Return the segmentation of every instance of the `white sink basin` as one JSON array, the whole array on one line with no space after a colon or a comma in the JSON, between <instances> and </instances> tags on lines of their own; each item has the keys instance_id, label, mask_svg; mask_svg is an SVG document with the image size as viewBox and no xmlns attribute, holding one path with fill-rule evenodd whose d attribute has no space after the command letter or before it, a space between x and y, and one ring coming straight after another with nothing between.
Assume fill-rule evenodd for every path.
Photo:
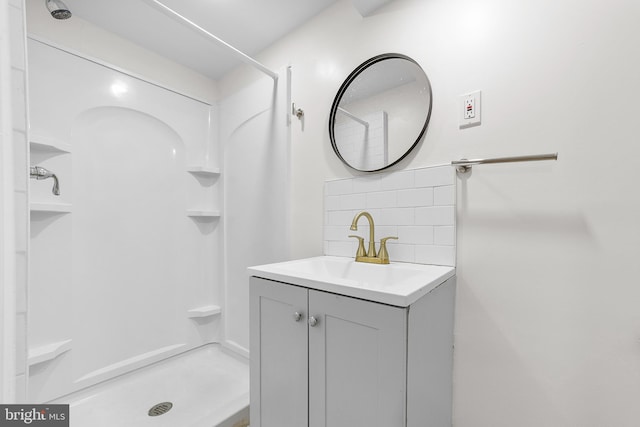
<instances>
[{"instance_id":1,"label":"white sink basin","mask_svg":"<svg viewBox=\"0 0 640 427\"><path fill-rule=\"evenodd\" d=\"M355 262L353 258L326 256L322 256L285 262L249 267L250 275L283 282L295 284L306 287L393 305L406 307L454 275L455 271L454 267L403 263L394 263L382 265Z\"/></svg>"}]
</instances>

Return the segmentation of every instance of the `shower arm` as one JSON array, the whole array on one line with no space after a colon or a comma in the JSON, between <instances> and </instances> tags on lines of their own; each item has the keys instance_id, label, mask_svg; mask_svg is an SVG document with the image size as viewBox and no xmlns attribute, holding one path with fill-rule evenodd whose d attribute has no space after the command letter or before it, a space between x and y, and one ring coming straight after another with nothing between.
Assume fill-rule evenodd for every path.
<instances>
[{"instance_id":1,"label":"shower arm","mask_svg":"<svg viewBox=\"0 0 640 427\"><path fill-rule=\"evenodd\" d=\"M48 170L42 167L38 166L31 166L30 169L30 178L38 180L42 180L50 178L53 178L54 182L52 189L52 193L57 196L60 196L59 181L56 175Z\"/></svg>"}]
</instances>

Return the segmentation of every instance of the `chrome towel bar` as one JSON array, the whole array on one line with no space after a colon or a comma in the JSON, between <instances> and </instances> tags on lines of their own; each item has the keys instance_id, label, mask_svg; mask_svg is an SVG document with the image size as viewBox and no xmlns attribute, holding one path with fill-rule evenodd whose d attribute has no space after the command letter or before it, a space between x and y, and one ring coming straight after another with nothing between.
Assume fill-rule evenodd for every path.
<instances>
[{"instance_id":1,"label":"chrome towel bar","mask_svg":"<svg viewBox=\"0 0 640 427\"><path fill-rule=\"evenodd\" d=\"M456 170L461 173L464 173L469 171L473 165L486 164L520 162L550 160L557 160L558 156L558 153L552 153L550 154L533 155L521 156L517 156L497 158L487 159L463 159L451 162L451 165L456 167Z\"/></svg>"}]
</instances>

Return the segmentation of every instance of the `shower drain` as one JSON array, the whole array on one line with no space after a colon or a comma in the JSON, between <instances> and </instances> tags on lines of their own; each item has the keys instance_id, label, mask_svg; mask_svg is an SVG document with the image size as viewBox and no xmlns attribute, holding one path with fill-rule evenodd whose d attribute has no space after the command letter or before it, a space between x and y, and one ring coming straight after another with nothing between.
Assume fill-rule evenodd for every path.
<instances>
[{"instance_id":1,"label":"shower drain","mask_svg":"<svg viewBox=\"0 0 640 427\"><path fill-rule=\"evenodd\" d=\"M168 412L172 408L173 404L170 402L163 402L155 405L149 409L148 414L150 416L159 416L164 414Z\"/></svg>"}]
</instances>

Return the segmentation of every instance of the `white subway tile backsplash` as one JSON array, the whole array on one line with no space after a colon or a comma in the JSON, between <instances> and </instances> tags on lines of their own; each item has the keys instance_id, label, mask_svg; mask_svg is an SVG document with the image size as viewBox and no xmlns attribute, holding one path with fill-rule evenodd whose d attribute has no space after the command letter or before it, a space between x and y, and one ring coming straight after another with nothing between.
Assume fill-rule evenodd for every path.
<instances>
[{"instance_id":1,"label":"white subway tile backsplash","mask_svg":"<svg viewBox=\"0 0 640 427\"><path fill-rule=\"evenodd\" d=\"M415 187L425 187L429 186L433 187L445 185L451 185L455 184L455 179L454 168L447 166L438 167L419 169L415 171Z\"/></svg>"},{"instance_id":2,"label":"white subway tile backsplash","mask_svg":"<svg viewBox=\"0 0 640 427\"><path fill-rule=\"evenodd\" d=\"M341 179L343 180L327 181L325 184L325 195L330 196L349 194L353 192L353 179Z\"/></svg>"},{"instance_id":3,"label":"white subway tile backsplash","mask_svg":"<svg viewBox=\"0 0 640 427\"><path fill-rule=\"evenodd\" d=\"M384 192L375 192L366 194L366 208L370 209L373 208L382 208L395 207L397 204L397 191L386 191Z\"/></svg>"},{"instance_id":4,"label":"white subway tile backsplash","mask_svg":"<svg viewBox=\"0 0 640 427\"><path fill-rule=\"evenodd\" d=\"M332 211L327 214L328 219L326 225L345 225L349 226L354 216L357 211Z\"/></svg>"},{"instance_id":5,"label":"white subway tile backsplash","mask_svg":"<svg viewBox=\"0 0 640 427\"><path fill-rule=\"evenodd\" d=\"M415 224L420 225L455 225L455 207L451 206L434 206L432 207L416 208L415 213Z\"/></svg>"},{"instance_id":6,"label":"white subway tile backsplash","mask_svg":"<svg viewBox=\"0 0 640 427\"><path fill-rule=\"evenodd\" d=\"M324 240L334 241L347 240L348 236L349 227L344 225L340 226L336 225L325 225L324 230Z\"/></svg>"},{"instance_id":7,"label":"white subway tile backsplash","mask_svg":"<svg viewBox=\"0 0 640 427\"><path fill-rule=\"evenodd\" d=\"M349 227L355 215L365 209L373 216L376 228L376 243L383 237L397 236L400 240L389 240L387 244L391 260L397 262L409 262L455 266L455 171L449 165L365 176L326 182L324 187L325 191L325 212L324 247L326 255L354 257L357 246L357 240L347 237L351 234L362 236L368 245L369 226L367 220L361 219L357 231L351 231Z\"/></svg>"},{"instance_id":8,"label":"white subway tile backsplash","mask_svg":"<svg viewBox=\"0 0 640 427\"><path fill-rule=\"evenodd\" d=\"M362 193L380 191L381 189L381 176L362 176L354 179L353 186L353 193Z\"/></svg>"},{"instance_id":9,"label":"white subway tile backsplash","mask_svg":"<svg viewBox=\"0 0 640 427\"><path fill-rule=\"evenodd\" d=\"M415 245L415 263L442 265L455 266L455 247L451 246L423 245Z\"/></svg>"},{"instance_id":10,"label":"white subway tile backsplash","mask_svg":"<svg viewBox=\"0 0 640 427\"><path fill-rule=\"evenodd\" d=\"M453 246L456 244L455 231L455 226L435 226L434 229L434 243L437 245L448 245Z\"/></svg>"},{"instance_id":11,"label":"white subway tile backsplash","mask_svg":"<svg viewBox=\"0 0 640 427\"><path fill-rule=\"evenodd\" d=\"M438 206L453 205L455 204L455 186L451 185L436 187L433 189L434 193L434 205Z\"/></svg>"},{"instance_id":12,"label":"white subway tile backsplash","mask_svg":"<svg viewBox=\"0 0 640 427\"><path fill-rule=\"evenodd\" d=\"M398 190L402 189L411 188L414 186L414 173L414 170L393 172L386 175L382 177L381 184L381 190Z\"/></svg>"},{"instance_id":13,"label":"white subway tile backsplash","mask_svg":"<svg viewBox=\"0 0 640 427\"><path fill-rule=\"evenodd\" d=\"M393 209L382 209L377 217L374 218L376 224L385 225L414 225L414 218L415 208L395 208Z\"/></svg>"},{"instance_id":14,"label":"white subway tile backsplash","mask_svg":"<svg viewBox=\"0 0 640 427\"><path fill-rule=\"evenodd\" d=\"M325 212L328 211L340 210L340 196L325 196L325 202L324 209L325 207Z\"/></svg>"},{"instance_id":15,"label":"white subway tile backsplash","mask_svg":"<svg viewBox=\"0 0 640 427\"><path fill-rule=\"evenodd\" d=\"M398 226L398 237L400 242L411 244L434 244L434 226Z\"/></svg>"},{"instance_id":16,"label":"white subway tile backsplash","mask_svg":"<svg viewBox=\"0 0 640 427\"><path fill-rule=\"evenodd\" d=\"M415 245L407 244L400 244L392 243L392 241L388 241L387 245L390 256L392 261L398 262L402 262L415 263Z\"/></svg>"},{"instance_id":17,"label":"white subway tile backsplash","mask_svg":"<svg viewBox=\"0 0 640 427\"><path fill-rule=\"evenodd\" d=\"M356 235L364 238L368 244L369 238L370 228L366 220L360 220L357 230L350 230L350 223L337 226L325 226L325 240L336 241L351 241L350 235ZM381 238L388 237L398 237L398 227L394 226L387 226L376 224L375 225L375 241L379 242Z\"/></svg>"},{"instance_id":18,"label":"white subway tile backsplash","mask_svg":"<svg viewBox=\"0 0 640 427\"><path fill-rule=\"evenodd\" d=\"M351 222L349 224L345 224L343 227L346 241L348 235L358 235L364 237L369 236L370 229L368 221L364 220L360 220L358 226L358 230L350 230L350 226ZM376 228L380 228L377 226L376 224Z\"/></svg>"},{"instance_id":19,"label":"white subway tile backsplash","mask_svg":"<svg viewBox=\"0 0 640 427\"><path fill-rule=\"evenodd\" d=\"M351 257L355 256L357 248L357 243L355 238L353 242L331 242L333 241L328 242L329 252L330 255L336 256Z\"/></svg>"},{"instance_id":20,"label":"white subway tile backsplash","mask_svg":"<svg viewBox=\"0 0 640 427\"><path fill-rule=\"evenodd\" d=\"M434 188L428 187L422 188L412 188L397 191L397 207L407 207L430 206L434 205Z\"/></svg>"},{"instance_id":21,"label":"white subway tile backsplash","mask_svg":"<svg viewBox=\"0 0 640 427\"><path fill-rule=\"evenodd\" d=\"M394 237L398 237L399 227L392 225L381 225L375 224L376 241L378 241L382 238L391 236ZM390 240L389 243L393 242L393 240Z\"/></svg>"},{"instance_id":22,"label":"white subway tile backsplash","mask_svg":"<svg viewBox=\"0 0 640 427\"><path fill-rule=\"evenodd\" d=\"M325 223L323 224L328 225L335 225L346 224L345 220L349 215L349 213L344 211L331 211L326 213Z\"/></svg>"},{"instance_id":23,"label":"white subway tile backsplash","mask_svg":"<svg viewBox=\"0 0 640 427\"><path fill-rule=\"evenodd\" d=\"M366 203L366 194L350 194L346 195L340 196L340 209L346 210L361 209Z\"/></svg>"}]
</instances>

